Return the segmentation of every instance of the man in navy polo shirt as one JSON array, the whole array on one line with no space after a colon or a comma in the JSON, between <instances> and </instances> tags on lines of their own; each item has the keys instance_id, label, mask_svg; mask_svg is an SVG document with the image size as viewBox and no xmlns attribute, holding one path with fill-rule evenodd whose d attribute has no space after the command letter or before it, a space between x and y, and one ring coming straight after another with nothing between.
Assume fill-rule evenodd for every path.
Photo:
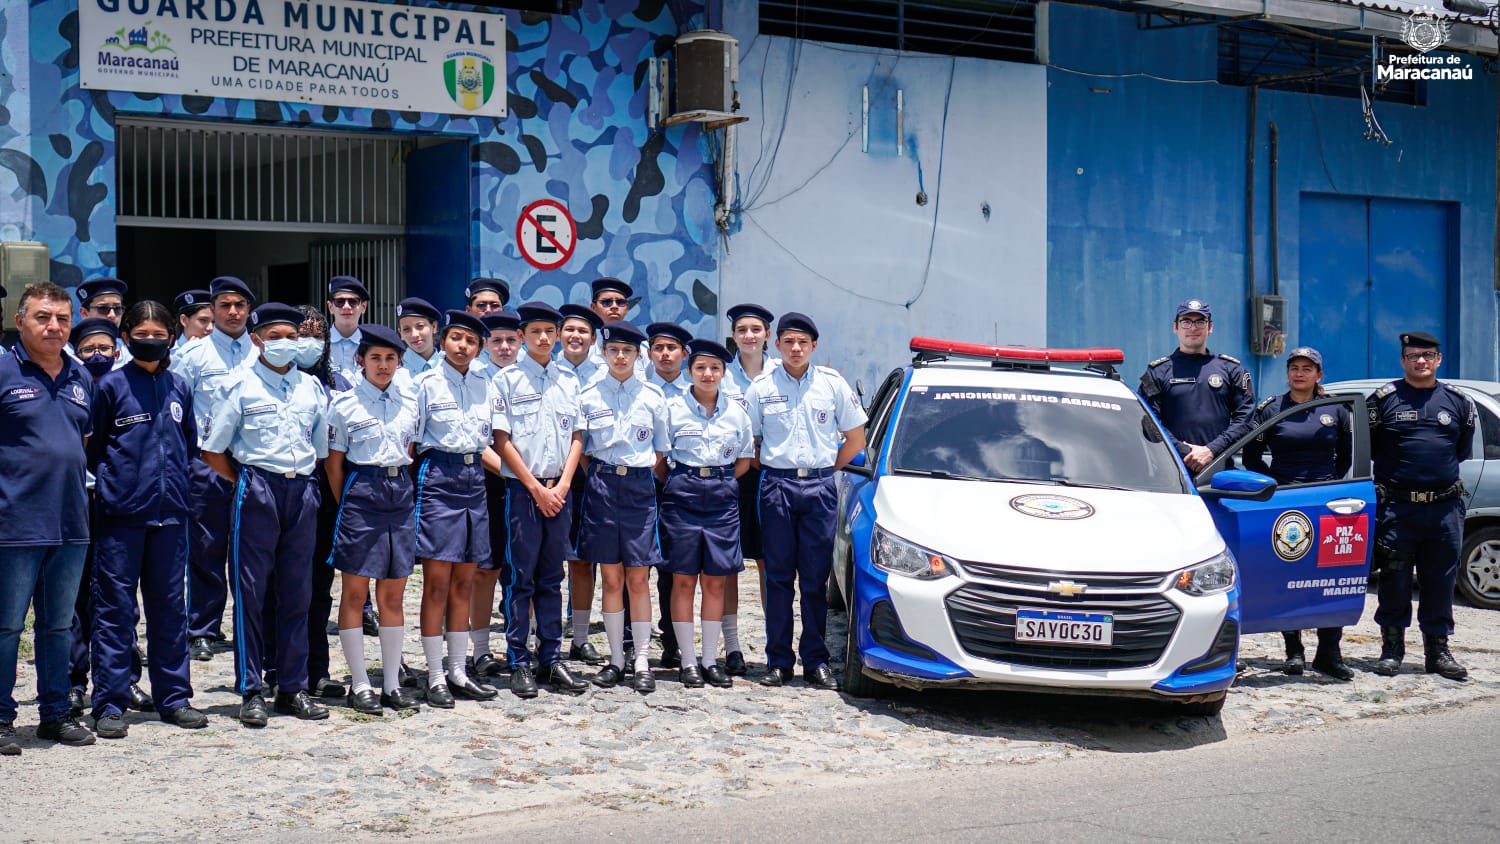
<instances>
[{"instance_id":1,"label":"man in navy polo shirt","mask_svg":"<svg viewBox=\"0 0 1500 844\"><path fill-rule=\"evenodd\" d=\"M89 537L85 440L91 433L92 381L86 372L63 353L71 323L72 301L65 290L48 282L28 286L22 294L15 319L21 337L10 354L0 359L0 510L6 517L0 520L0 756L20 753L13 724L18 710L13 694L18 664L18 648L28 609L35 608L35 648L40 722L37 737L75 746L93 744L95 735L70 715L68 702L70 627Z\"/></svg>"}]
</instances>

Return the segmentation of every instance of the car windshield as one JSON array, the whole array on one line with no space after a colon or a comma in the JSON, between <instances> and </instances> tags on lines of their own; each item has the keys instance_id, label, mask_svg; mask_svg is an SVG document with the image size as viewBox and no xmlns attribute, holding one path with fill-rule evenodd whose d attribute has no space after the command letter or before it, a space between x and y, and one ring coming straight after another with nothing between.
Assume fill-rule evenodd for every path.
<instances>
[{"instance_id":1,"label":"car windshield","mask_svg":"<svg viewBox=\"0 0 1500 844\"><path fill-rule=\"evenodd\" d=\"M892 472L991 481L1013 481L1173 493L1187 492L1174 452L1139 401L1065 392L1009 390L919 385L911 388L896 422L888 464Z\"/></svg>"}]
</instances>

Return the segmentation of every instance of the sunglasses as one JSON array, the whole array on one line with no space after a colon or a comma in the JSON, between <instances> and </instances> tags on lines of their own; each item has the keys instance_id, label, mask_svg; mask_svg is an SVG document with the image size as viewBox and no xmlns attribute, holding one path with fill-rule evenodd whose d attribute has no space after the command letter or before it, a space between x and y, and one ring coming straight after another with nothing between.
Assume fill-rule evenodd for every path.
<instances>
[{"instance_id":1,"label":"sunglasses","mask_svg":"<svg viewBox=\"0 0 1500 844\"><path fill-rule=\"evenodd\" d=\"M598 304L604 307L622 307L628 305L628 299L621 297L611 297L609 298L602 298L595 300Z\"/></svg>"}]
</instances>

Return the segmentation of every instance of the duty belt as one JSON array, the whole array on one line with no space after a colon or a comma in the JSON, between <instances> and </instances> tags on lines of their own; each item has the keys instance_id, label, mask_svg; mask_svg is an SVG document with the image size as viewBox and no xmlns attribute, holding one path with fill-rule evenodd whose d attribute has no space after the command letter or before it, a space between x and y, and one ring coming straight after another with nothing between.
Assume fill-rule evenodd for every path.
<instances>
[{"instance_id":1,"label":"duty belt","mask_svg":"<svg viewBox=\"0 0 1500 844\"><path fill-rule=\"evenodd\" d=\"M292 471L279 471L271 470L249 464L243 464L248 468L252 469L261 474L270 477L277 477L285 479L298 479L309 480L313 477L311 473L306 474L302 474Z\"/></svg>"},{"instance_id":2,"label":"duty belt","mask_svg":"<svg viewBox=\"0 0 1500 844\"><path fill-rule=\"evenodd\" d=\"M594 461L591 465L595 467L597 472L604 474L610 474L618 476L624 476L649 474L653 471L651 467L630 467L605 463L598 461Z\"/></svg>"},{"instance_id":3,"label":"duty belt","mask_svg":"<svg viewBox=\"0 0 1500 844\"><path fill-rule=\"evenodd\" d=\"M1464 485L1460 479L1446 488L1438 490L1417 490L1391 486L1377 485L1377 491L1381 499L1401 503L1427 504L1444 502L1461 496L1465 491Z\"/></svg>"},{"instance_id":4,"label":"duty belt","mask_svg":"<svg viewBox=\"0 0 1500 844\"><path fill-rule=\"evenodd\" d=\"M672 474L686 474L704 478L715 477L721 478L728 477L733 477L734 465L716 466L692 466L680 464L672 470Z\"/></svg>"},{"instance_id":5,"label":"duty belt","mask_svg":"<svg viewBox=\"0 0 1500 844\"><path fill-rule=\"evenodd\" d=\"M766 467L763 471L769 477L823 478L831 476L834 471L831 467L825 468L803 468L785 469Z\"/></svg>"},{"instance_id":6,"label":"duty belt","mask_svg":"<svg viewBox=\"0 0 1500 844\"><path fill-rule=\"evenodd\" d=\"M434 449L430 449L421 453L422 458L445 464L455 464L472 465L480 462L481 453L458 453L446 452Z\"/></svg>"},{"instance_id":7,"label":"duty belt","mask_svg":"<svg viewBox=\"0 0 1500 844\"><path fill-rule=\"evenodd\" d=\"M374 475L382 475L388 477L398 477L401 473L403 467L395 466L381 466L346 463L346 465L350 471Z\"/></svg>"}]
</instances>

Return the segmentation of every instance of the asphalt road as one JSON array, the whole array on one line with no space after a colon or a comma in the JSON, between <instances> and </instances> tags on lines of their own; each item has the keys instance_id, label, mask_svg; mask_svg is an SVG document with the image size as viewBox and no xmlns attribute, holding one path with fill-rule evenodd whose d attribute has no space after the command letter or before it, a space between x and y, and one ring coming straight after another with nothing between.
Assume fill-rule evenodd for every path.
<instances>
[{"instance_id":1,"label":"asphalt road","mask_svg":"<svg viewBox=\"0 0 1500 844\"><path fill-rule=\"evenodd\" d=\"M809 788L714 807L600 815L580 806L558 806L541 818L531 811L505 824L507 837L555 842L612 840L666 842L746 841L963 841L1146 840L1403 841L1498 841L1500 831L1500 703L1483 703L1394 719L1368 719L1319 730L1253 736L1165 752L1097 754L1052 764L965 766ZM495 818L473 819L490 830L465 838L463 823L442 830L460 841L493 840Z\"/></svg>"}]
</instances>

